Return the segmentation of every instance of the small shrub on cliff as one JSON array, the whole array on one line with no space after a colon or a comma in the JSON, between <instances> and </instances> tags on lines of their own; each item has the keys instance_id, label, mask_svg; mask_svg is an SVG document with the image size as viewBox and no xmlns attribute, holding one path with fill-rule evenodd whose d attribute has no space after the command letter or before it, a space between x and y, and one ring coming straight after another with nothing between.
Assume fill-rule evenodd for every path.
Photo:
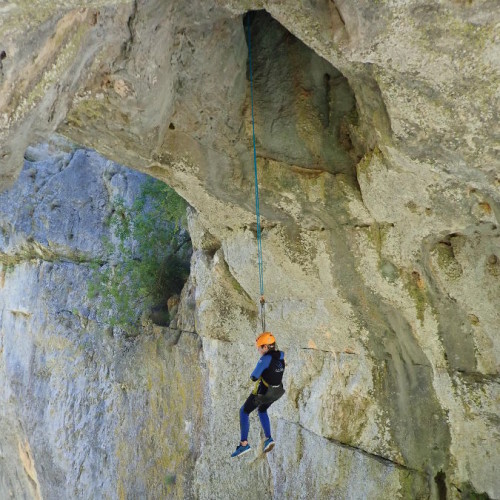
<instances>
[{"instance_id":1,"label":"small shrub on cliff","mask_svg":"<svg viewBox=\"0 0 500 500\"><path fill-rule=\"evenodd\" d=\"M140 193L131 207L127 207L122 199L115 200L113 213L109 221L112 238L105 241L108 264L102 265L95 262L93 278L89 286L89 298L101 297L98 313L102 318L107 314L107 321L113 326L117 326L130 333L135 332L141 315L146 312L162 324L168 324L167 301L169 297L180 292L189 274L189 260L191 252L191 240L185 228L187 203L174 190L162 182L152 179L142 185Z\"/></svg>"}]
</instances>

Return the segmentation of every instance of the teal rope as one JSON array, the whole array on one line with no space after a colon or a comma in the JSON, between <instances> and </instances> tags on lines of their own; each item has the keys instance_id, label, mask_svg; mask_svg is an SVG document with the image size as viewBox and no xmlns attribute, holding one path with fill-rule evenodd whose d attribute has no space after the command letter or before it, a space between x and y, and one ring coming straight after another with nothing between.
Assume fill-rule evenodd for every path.
<instances>
[{"instance_id":1,"label":"teal rope","mask_svg":"<svg viewBox=\"0 0 500 500\"><path fill-rule=\"evenodd\" d=\"M254 175L255 177L255 201L256 209L257 231L258 264L259 274L259 283L261 299L261 312L263 331L265 331L264 296L263 264L260 217L259 196L257 171L256 148L254 112L253 84L252 61L251 39L250 26L250 13L247 13L247 20L248 43L249 53L249 71L250 79L251 101L252 132L253 140Z\"/></svg>"}]
</instances>

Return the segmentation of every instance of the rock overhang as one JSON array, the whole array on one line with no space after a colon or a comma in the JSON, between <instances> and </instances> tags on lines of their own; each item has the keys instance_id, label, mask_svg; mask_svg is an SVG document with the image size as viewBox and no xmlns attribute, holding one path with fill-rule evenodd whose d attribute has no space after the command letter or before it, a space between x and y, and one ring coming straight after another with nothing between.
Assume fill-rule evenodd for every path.
<instances>
[{"instance_id":1,"label":"rock overhang","mask_svg":"<svg viewBox=\"0 0 500 500\"><path fill-rule=\"evenodd\" d=\"M351 346L363 354L362 374L372 383L372 405L355 432L345 432L350 415L344 414L337 428L329 428L330 405L318 424L312 422L313 410L299 400L302 425L419 469L429 468L432 479L448 466L448 450L457 462L476 471L477 492L495 487L485 468L466 459L468 444L474 449L474 440L461 431L465 410L487 433L488 417L482 414L481 389L474 389L474 402L463 401L463 386L471 386L464 369L485 382L498 374L497 298L489 292L497 281L498 215L499 197L495 94L497 44L493 35L499 14L493 1L472 4L411 2L404 5L364 2L356 4L340 1L319 4L262 2L250 8L265 8L276 20L342 74L349 87L357 116L347 127L354 157L352 170L335 171L314 132L328 122L325 115L310 113L318 103L306 95L315 81L296 84L298 101L307 112L291 118L306 126L279 150L269 130L274 102L262 101L261 111L267 112L259 161L268 277L273 301L270 318L283 333L283 345L291 348L298 343L295 359L300 360L304 349L332 352ZM7 126L1 131L9 169L33 138L56 130L112 158L168 181L198 210L200 224L219 239L220 250L205 255L200 274L221 276L221 296L238 282L249 296L257 295L247 251L254 241L248 82L246 76L247 50L242 19L249 6L237 1L185 5L161 2L100 2L82 10L76 2L33 33L54 64L28 66L25 83L4 114ZM10 65L16 52L8 48L2 63L4 89L15 89L22 67ZM252 337L236 327L237 316L225 323L223 335ZM447 474L456 484L472 476L460 468ZM19 47L20 61L27 61L36 43ZM407 417L413 431L408 436L400 429L401 414ZM439 452L427 457L425 447L432 442ZM329 88L321 70L316 87ZM381 441L374 437L373 428L388 432ZM325 393L317 393L317 404L327 403ZM311 151L320 151L320 162L313 163ZM454 340L460 333L466 338L461 344ZM213 300L213 316L221 312ZM242 299L242 310L253 308ZM459 319L459 333L451 332ZM427 429L425 415L433 415ZM320 374L318 388L327 379ZM307 151L304 136L313 147Z\"/></svg>"}]
</instances>

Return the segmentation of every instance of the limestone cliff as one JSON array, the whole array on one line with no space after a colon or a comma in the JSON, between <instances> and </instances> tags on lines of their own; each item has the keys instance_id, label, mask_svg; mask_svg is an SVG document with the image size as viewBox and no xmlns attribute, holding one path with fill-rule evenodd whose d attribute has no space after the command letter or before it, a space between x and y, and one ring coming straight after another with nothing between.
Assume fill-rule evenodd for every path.
<instances>
[{"instance_id":1,"label":"limestone cliff","mask_svg":"<svg viewBox=\"0 0 500 500\"><path fill-rule=\"evenodd\" d=\"M27 163L15 186L0 196L0 259L2 263L0 305L0 371L2 383L0 390L0 498L163 498L174 491L178 497L190 496L192 472L199 444L197 435L179 432L178 428L200 427L203 388L199 338L192 332L149 326L136 338L129 338L97 315L97 303L89 300L87 290L94 271L90 263L105 257L104 239L113 237L107 220L119 196L128 204L137 194L145 176L125 169L86 150L51 153L46 149L30 149Z\"/></svg>"},{"instance_id":2,"label":"limestone cliff","mask_svg":"<svg viewBox=\"0 0 500 500\"><path fill-rule=\"evenodd\" d=\"M499 464L500 276L500 185L498 153L499 7L494 0L426 2L262 1L219 0L211 2L122 1L13 2L2 8L0 159L4 184L13 184L27 145L56 131L119 162L167 181L193 205L190 227L195 251L179 314L179 324L192 346L163 348L176 360L151 370L152 383L140 392L154 409L166 403L175 413L175 460L152 469L169 473L172 494L204 498L264 497L373 498L467 498L477 493L500 498ZM255 82L255 108L268 322L287 354L286 397L275 406L273 417L278 448L267 460L257 456L250 463L230 462L227 456L238 437L236 414L244 396L258 322L251 133L245 13L262 8L250 16ZM5 395L25 401L27 421L15 419L8 404L5 411L13 433L8 445L24 458L15 470L24 472L25 491L50 497L59 481L38 467L30 430L44 406L30 403L30 379L21 379L18 389ZM144 468L152 448L139 439L145 451L137 455L124 440L125 468L112 468L116 484L131 486L112 495L141 494L127 482L134 463ZM45 441L55 456L76 435ZM99 484L73 476L76 497ZM146 351L138 351L126 367L138 367ZM24 322L21 296L11 307ZM99 329L86 332L91 343L99 340ZM187 397L183 383L187 378L194 393ZM255 424L251 442L259 441Z\"/></svg>"}]
</instances>

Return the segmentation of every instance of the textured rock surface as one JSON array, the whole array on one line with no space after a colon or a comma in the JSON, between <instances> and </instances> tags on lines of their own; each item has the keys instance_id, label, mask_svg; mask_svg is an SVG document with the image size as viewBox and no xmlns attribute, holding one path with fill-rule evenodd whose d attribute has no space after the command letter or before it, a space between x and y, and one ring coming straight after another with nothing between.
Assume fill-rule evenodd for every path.
<instances>
[{"instance_id":1,"label":"textured rock surface","mask_svg":"<svg viewBox=\"0 0 500 500\"><path fill-rule=\"evenodd\" d=\"M126 338L96 319L96 304L90 303L86 292L91 273L90 260L103 256L102 238L110 235L106 220L118 195L130 204L145 176L127 170L88 151L78 150L43 159L44 152L36 149L29 152L39 161L27 162L15 187L0 196L1 229L0 256L2 263L0 305L0 405L2 418L0 424L0 498L163 498L173 493L178 497L191 496L191 477L200 434L189 431L201 427L203 362L200 356L200 341L197 335L157 327L146 329L139 338Z\"/></svg>"},{"instance_id":2,"label":"textured rock surface","mask_svg":"<svg viewBox=\"0 0 500 500\"><path fill-rule=\"evenodd\" d=\"M180 320L198 332L205 361L202 438L192 479L193 496L236 496L238 480L263 488L248 494L305 496L305 473L318 472L310 486L324 497L448 496L455 499L474 491L500 498L499 461L500 270L500 185L498 151L499 10L497 1L444 2L248 2L220 0L212 3L151 1L78 3L12 3L3 8L1 31L7 57L2 60L0 160L5 183L12 182L25 149L32 140L56 130L114 159L168 181L196 208L190 225L195 245L191 279L180 308ZM253 24L257 146L263 228L268 322L288 355L287 398L276 405L277 437L293 459L275 455L266 463L258 457L247 467L225 459L237 433L237 420L228 422L227 414L238 415L237 385L244 385L253 360L247 358L257 326L258 283L256 277L249 88L246 76L247 50L242 18L248 8L265 8L282 26L262 14ZM22 21L30 17L32 25L28 38ZM352 477L364 477L365 483L352 483Z\"/></svg>"}]
</instances>

